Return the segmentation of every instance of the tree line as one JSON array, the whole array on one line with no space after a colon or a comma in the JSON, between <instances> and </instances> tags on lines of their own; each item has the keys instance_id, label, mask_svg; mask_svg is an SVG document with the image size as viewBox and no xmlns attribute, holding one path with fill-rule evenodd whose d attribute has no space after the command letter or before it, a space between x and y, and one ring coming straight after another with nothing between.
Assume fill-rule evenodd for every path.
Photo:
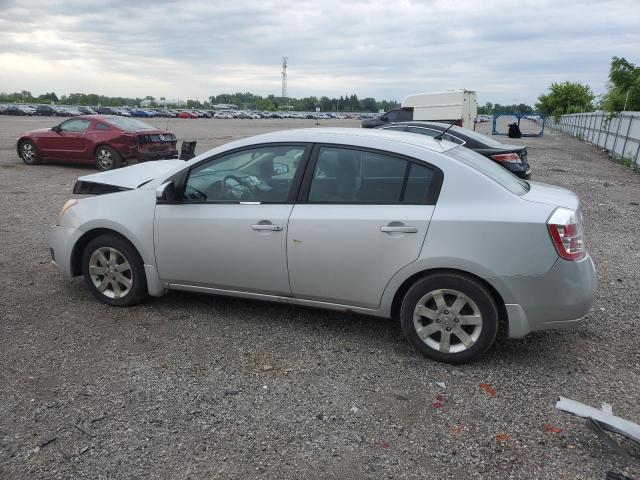
<instances>
[{"instance_id":1,"label":"tree line","mask_svg":"<svg viewBox=\"0 0 640 480\"><path fill-rule=\"evenodd\" d=\"M391 100L379 100L369 97L360 99L354 94L333 98L323 96L319 98L314 96L299 98L282 98L271 94L265 97L248 92L225 93L209 97L208 101L202 101L190 99L186 103L172 105L166 103L164 98L155 98L151 96L141 97L112 97L95 94L74 93L59 96L54 92L48 92L37 96L28 91L24 90L19 92L8 93L0 92L0 103L25 103L75 105L92 105L111 106L115 107L140 105L142 101L147 101L152 108L159 106L181 108L208 108L216 104L233 104L244 110L278 111L277 110L314 111L319 108L324 112L377 112L381 110L387 111L400 106L398 102Z\"/></svg>"}]
</instances>

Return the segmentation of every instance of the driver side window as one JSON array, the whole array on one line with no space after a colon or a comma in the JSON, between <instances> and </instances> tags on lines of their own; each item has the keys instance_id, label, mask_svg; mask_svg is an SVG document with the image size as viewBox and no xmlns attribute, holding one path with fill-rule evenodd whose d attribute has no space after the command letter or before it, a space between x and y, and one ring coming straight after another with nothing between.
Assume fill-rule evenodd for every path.
<instances>
[{"instance_id":1,"label":"driver side window","mask_svg":"<svg viewBox=\"0 0 640 480\"><path fill-rule=\"evenodd\" d=\"M65 122L60 125L60 131L65 132L83 132L87 129L90 124L90 120L80 119L73 119Z\"/></svg>"},{"instance_id":2,"label":"driver side window","mask_svg":"<svg viewBox=\"0 0 640 480\"><path fill-rule=\"evenodd\" d=\"M240 202L287 203L295 174L302 160L305 150L305 145L278 145L247 149L219 157L202 164L192 169L187 180L184 195L184 201L189 202L233 203Z\"/></svg>"}]
</instances>

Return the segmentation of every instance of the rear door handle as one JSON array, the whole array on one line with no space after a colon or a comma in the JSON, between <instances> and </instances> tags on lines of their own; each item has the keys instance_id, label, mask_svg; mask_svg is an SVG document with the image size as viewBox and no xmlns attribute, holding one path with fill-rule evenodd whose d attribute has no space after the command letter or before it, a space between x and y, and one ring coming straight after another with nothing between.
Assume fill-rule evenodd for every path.
<instances>
[{"instance_id":1,"label":"rear door handle","mask_svg":"<svg viewBox=\"0 0 640 480\"><path fill-rule=\"evenodd\" d=\"M416 233L418 232L418 228L414 226L382 226L384 227L380 227L380 231L385 232L390 232L411 233Z\"/></svg>"},{"instance_id":2,"label":"rear door handle","mask_svg":"<svg viewBox=\"0 0 640 480\"><path fill-rule=\"evenodd\" d=\"M268 224L255 224L250 226L253 230L262 231L282 231L283 229L284 228L280 225Z\"/></svg>"}]
</instances>

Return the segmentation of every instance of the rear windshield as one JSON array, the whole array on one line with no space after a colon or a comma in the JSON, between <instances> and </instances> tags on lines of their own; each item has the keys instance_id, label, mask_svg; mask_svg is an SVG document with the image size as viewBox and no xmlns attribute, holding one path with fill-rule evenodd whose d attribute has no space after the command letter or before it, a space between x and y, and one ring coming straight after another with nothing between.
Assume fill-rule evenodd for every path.
<instances>
[{"instance_id":1,"label":"rear windshield","mask_svg":"<svg viewBox=\"0 0 640 480\"><path fill-rule=\"evenodd\" d=\"M489 177L515 194L522 195L528 192L530 188L528 182L517 177L503 167L483 156L471 150L464 147L456 147L445 152L445 154L471 167Z\"/></svg>"},{"instance_id":2,"label":"rear windshield","mask_svg":"<svg viewBox=\"0 0 640 480\"><path fill-rule=\"evenodd\" d=\"M505 145L500 142L486 135L467 129L454 126L450 130L453 134L457 132L488 146L502 147Z\"/></svg>"},{"instance_id":3,"label":"rear windshield","mask_svg":"<svg viewBox=\"0 0 640 480\"><path fill-rule=\"evenodd\" d=\"M136 119L124 117L113 117L108 119L108 122L117 127L124 130L129 131L152 130L156 130L156 128L146 123Z\"/></svg>"}]
</instances>

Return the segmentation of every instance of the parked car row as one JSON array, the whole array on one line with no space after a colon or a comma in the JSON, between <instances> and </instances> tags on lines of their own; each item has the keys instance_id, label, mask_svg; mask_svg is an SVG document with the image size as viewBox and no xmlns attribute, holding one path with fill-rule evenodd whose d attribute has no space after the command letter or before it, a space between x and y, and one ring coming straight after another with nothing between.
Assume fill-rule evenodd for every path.
<instances>
[{"instance_id":1,"label":"parked car row","mask_svg":"<svg viewBox=\"0 0 640 480\"><path fill-rule=\"evenodd\" d=\"M264 111L230 110L183 109L161 108L119 107L95 106L32 105L5 104L0 106L0 115L50 116L67 117L83 115L113 115L129 117L150 118L158 117L169 118L184 118L193 119L197 118L240 119L282 118L303 119L363 119L367 114L345 113L296 112L282 111L276 112Z\"/></svg>"}]
</instances>

